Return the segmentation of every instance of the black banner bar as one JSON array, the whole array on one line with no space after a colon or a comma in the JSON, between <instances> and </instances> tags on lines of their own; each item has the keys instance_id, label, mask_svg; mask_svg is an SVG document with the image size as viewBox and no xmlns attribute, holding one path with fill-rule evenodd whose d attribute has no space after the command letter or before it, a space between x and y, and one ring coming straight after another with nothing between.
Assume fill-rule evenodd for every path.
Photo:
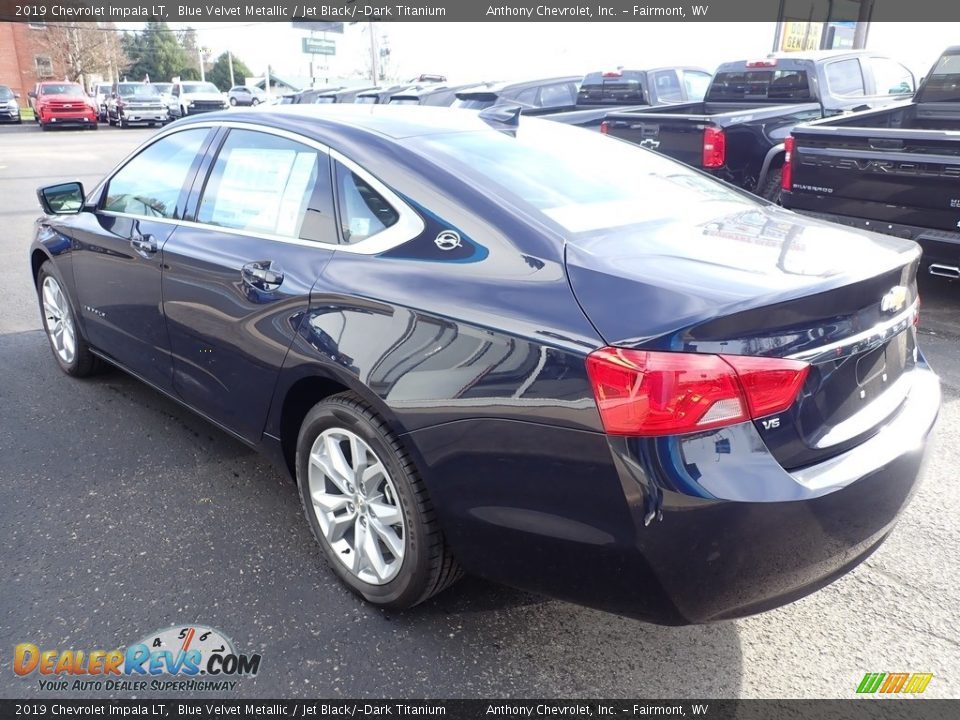
<instances>
[{"instance_id":1,"label":"black banner bar","mask_svg":"<svg viewBox=\"0 0 960 720\"><path fill-rule=\"evenodd\" d=\"M437 717L470 720L509 718L702 718L709 720L953 720L960 716L960 700L884 699L860 700L454 700L314 700L302 701L255 699L174 699L149 700L70 700L64 699L0 700L0 718L31 718L38 720L57 718L201 718L302 718L361 717L394 718Z\"/></svg>"},{"instance_id":2,"label":"black banner bar","mask_svg":"<svg viewBox=\"0 0 960 720\"><path fill-rule=\"evenodd\" d=\"M407 0L400 2L368 0L141 0L0 0L0 20L57 23L88 22L132 22L152 20L191 22L323 21L332 22L388 21L397 22L447 21L628 22L736 22L789 20L827 22L935 21L940 22L960 21L960 3L950 0L787 0L564 0L533 2L509 0Z\"/></svg>"}]
</instances>

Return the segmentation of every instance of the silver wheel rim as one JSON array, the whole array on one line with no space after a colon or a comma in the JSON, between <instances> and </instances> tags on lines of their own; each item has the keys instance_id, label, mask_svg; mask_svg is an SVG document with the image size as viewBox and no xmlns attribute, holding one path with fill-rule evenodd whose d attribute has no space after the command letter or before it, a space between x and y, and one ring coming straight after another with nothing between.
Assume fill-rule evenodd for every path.
<instances>
[{"instance_id":1,"label":"silver wheel rim","mask_svg":"<svg viewBox=\"0 0 960 720\"><path fill-rule=\"evenodd\" d=\"M383 585L393 579L401 568L405 550L405 524L396 489L384 464L365 441L353 432L340 428L332 428L320 433L310 449L308 473L308 489L314 512L324 536L338 561L354 576L368 584Z\"/></svg>"},{"instance_id":2,"label":"silver wheel rim","mask_svg":"<svg viewBox=\"0 0 960 720\"><path fill-rule=\"evenodd\" d=\"M76 351L76 332L68 302L57 280L51 276L46 276L42 282L41 293L46 328L52 347L62 361L68 365L73 362Z\"/></svg>"}]
</instances>

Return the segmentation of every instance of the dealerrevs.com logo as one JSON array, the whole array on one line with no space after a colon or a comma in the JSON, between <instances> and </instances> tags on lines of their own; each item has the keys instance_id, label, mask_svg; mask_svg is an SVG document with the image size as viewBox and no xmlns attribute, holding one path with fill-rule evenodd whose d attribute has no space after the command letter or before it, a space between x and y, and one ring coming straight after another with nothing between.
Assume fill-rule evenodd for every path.
<instances>
[{"instance_id":1,"label":"dealerrevs.com logo","mask_svg":"<svg viewBox=\"0 0 960 720\"><path fill-rule=\"evenodd\" d=\"M33 643L19 643L14 650L13 670L18 676L36 678L42 691L121 691L125 692L158 691L230 691L236 688L239 678L255 676L259 670L261 654L238 654L230 638L215 629L200 625L187 625L161 629L124 648L109 650L42 649Z\"/></svg>"}]
</instances>

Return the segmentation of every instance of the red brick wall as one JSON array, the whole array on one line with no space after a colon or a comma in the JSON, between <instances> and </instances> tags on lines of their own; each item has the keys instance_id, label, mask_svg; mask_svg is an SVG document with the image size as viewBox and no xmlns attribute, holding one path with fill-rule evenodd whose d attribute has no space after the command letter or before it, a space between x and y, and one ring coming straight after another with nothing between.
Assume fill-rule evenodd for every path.
<instances>
[{"instance_id":1,"label":"red brick wall","mask_svg":"<svg viewBox=\"0 0 960 720\"><path fill-rule=\"evenodd\" d=\"M38 80L35 59L37 55L49 56L40 43L45 30L32 28L26 23L0 22L0 85L6 85L21 94L21 106L26 104L27 94Z\"/></svg>"}]
</instances>

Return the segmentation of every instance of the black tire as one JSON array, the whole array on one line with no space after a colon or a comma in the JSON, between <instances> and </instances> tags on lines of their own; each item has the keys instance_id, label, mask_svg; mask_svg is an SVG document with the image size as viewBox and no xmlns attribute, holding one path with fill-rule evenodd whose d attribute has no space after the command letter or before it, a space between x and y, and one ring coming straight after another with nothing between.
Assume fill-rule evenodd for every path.
<instances>
[{"instance_id":1,"label":"black tire","mask_svg":"<svg viewBox=\"0 0 960 720\"><path fill-rule=\"evenodd\" d=\"M238 103L237 99L233 97L229 99L229 104L232 106L236 107Z\"/></svg>"},{"instance_id":2,"label":"black tire","mask_svg":"<svg viewBox=\"0 0 960 720\"><path fill-rule=\"evenodd\" d=\"M40 126L43 132L44 131L48 131L50 130L50 126L48 123L44 123L40 122Z\"/></svg>"},{"instance_id":3,"label":"black tire","mask_svg":"<svg viewBox=\"0 0 960 720\"><path fill-rule=\"evenodd\" d=\"M771 168L762 186L757 194L762 197L778 205L781 204L782 182L782 175L783 171L782 167Z\"/></svg>"},{"instance_id":4,"label":"black tire","mask_svg":"<svg viewBox=\"0 0 960 720\"><path fill-rule=\"evenodd\" d=\"M394 609L407 609L446 589L464 574L446 544L425 486L408 454L373 408L353 392L345 392L328 398L315 405L306 415L298 436L296 456L296 474L301 500L308 523L332 570L352 591L379 607ZM307 479L310 453L313 444L322 432L333 428L341 428L353 432L365 441L385 466L395 487L404 520L404 555L400 569L392 580L382 585L368 583L353 575L334 554L334 550L324 536L314 510Z\"/></svg>"},{"instance_id":5,"label":"black tire","mask_svg":"<svg viewBox=\"0 0 960 720\"><path fill-rule=\"evenodd\" d=\"M260 102L258 98L254 98L251 103L252 106L254 107L258 106Z\"/></svg>"},{"instance_id":6,"label":"black tire","mask_svg":"<svg viewBox=\"0 0 960 720\"><path fill-rule=\"evenodd\" d=\"M91 353L89 346L83 336L77 321L78 316L61 277L52 262L48 260L43 263L38 273L36 286L38 300L44 328L47 335L53 357L63 372L74 377L86 377L94 374L102 369L102 364L99 358ZM50 338L47 313L44 308L42 289L46 277L52 277L62 289L73 320L76 347L72 361L68 363L59 355Z\"/></svg>"}]
</instances>

